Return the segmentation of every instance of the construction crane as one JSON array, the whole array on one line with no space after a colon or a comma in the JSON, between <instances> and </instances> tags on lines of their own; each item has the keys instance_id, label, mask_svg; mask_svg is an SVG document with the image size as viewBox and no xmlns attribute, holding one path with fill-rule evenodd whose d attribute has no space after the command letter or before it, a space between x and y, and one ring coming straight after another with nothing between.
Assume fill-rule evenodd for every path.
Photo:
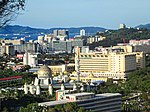
<instances>
[{"instance_id":1,"label":"construction crane","mask_svg":"<svg viewBox=\"0 0 150 112\"><path fill-rule=\"evenodd\" d=\"M128 52L127 49L126 45L125 38L123 38L124 46L125 52L127 53Z\"/></svg>"}]
</instances>

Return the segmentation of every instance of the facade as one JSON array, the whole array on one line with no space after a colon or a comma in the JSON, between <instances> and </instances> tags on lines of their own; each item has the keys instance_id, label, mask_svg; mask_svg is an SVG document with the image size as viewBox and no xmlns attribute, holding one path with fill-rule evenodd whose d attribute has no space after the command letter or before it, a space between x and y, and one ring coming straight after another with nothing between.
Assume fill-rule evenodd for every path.
<instances>
[{"instance_id":1,"label":"facade","mask_svg":"<svg viewBox=\"0 0 150 112\"><path fill-rule=\"evenodd\" d=\"M14 47L13 45L7 45L5 46L6 48L6 54L8 54L12 56L16 55L15 54Z\"/></svg>"},{"instance_id":2,"label":"facade","mask_svg":"<svg viewBox=\"0 0 150 112\"><path fill-rule=\"evenodd\" d=\"M19 39L17 40L1 40L1 43L9 44L16 45L20 45L25 43L24 40Z\"/></svg>"},{"instance_id":3,"label":"facade","mask_svg":"<svg viewBox=\"0 0 150 112\"><path fill-rule=\"evenodd\" d=\"M44 42L44 36L38 36L38 42L39 44L43 44Z\"/></svg>"},{"instance_id":4,"label":"facade","mask_svg":"<svg viewBox=\"0 0 150 112\"><path fill-rule=\"evenodd\" d=\"M144 52L146 54L150 54L150 45L137 45L133 46L134 51L137 52Z\"/></svg>"},{"instance_id":5,"label":"facade","mask_svg":"<svg viewBox=\"0 0 150 112\"><path fill-rule=\"evenodd\" d=\"M23 64L26 65L30 65L32 67L36 67L36 66L38 63L37 58L38 54L27 52L25 52L23 59Z\"/></svg>"},{"instance_id":6,"label":"facade","mask_svg":"<svg viewBox=\"0 0 150 112\"><path fill-rule=\"evenodd\" d=\"M85 36L86 35L86 31L83 29L81 29L80 32L80 36Z\"/></svg>"},{"instance_id":7,"label":"facade","mask_svg":"<svg viewBox=\"0 0 150 112\"><path fill-rule=\"evenodd\" d=\"M39 44L37 43L26 42L25 44L18 45L14 45L14 50L18 52L26 52L24 51L33 52L38 52L39 48Z\"/></svg>"},{"instance_id":8,"label":"facade","mask_svg":"<svg viewBox=\"0 0 150 112\"><path fill-rule=\"evenodd\" d=\"M129 43L131 45L150 45L150 39L146 39L148 40L130 40Z\"/></svg>"},{"instance_id":9,"label":"facade","mask_svg":"<svg viewBox=\"0 0 150 112\"><path fill-rule=\"evenodd\" d=\"M5 53L9 55L14 56L15 54L14 46L12 45L4 45L0 46L0 55L3 55Z\"/></svg>"},{"instance_id":10,"label":"facade","mask_svg":"<svg viewBox=\"0 0 150 112\"><path fill-rule=\"evenodd\" d=\"M83 82L88 83L98 81L102 81L107 82L107 79L109 78L105 77L97 77L92 74L91 74L84 76L80 76L80 81ZM77 72L73 72L70 76L70 79L76 81L77 79L77 75L76 77Z\"/></svg>"},{"instance_id":11,"label":"facade","mask_svg":"<svg viewBox=\"0 0 150 112\"><path fill-rule=\"evenodd\" d=\"M66 72L66 71L71 73L72 72L75 70L75 64L65 64L61 65L49 66L48 66L51 70L52 75L55 75L59 73L59 74L62 73ZM28 71L32 72L36 72L35 73L40 69L38 68L32 68Z\"/></svg>"},{"instance_id":12,"label":"facade","mask_svg":"<svg viewBox=\"0 0 150 112\"><path fill-rule=\"evenodd\" d=\"M126 28L126 25L124 24L120 24L120 27L118 28L122 29Z\"/></svg>"},{"instance_id":13,"label":"facade","mask_svg":"<svg viewBox=\"0 0 150 112\"><path fill-rule=\"evenodd\" d=\"M73 40L63 41L58 40L54 41L46 46L51 49L48 50L57 51L64 51L70 53L72 53L73 49L75 46L79 46L82 47L83 45L83 40Z\"/></svg>"},{"instance_id":14,"label":"facade","mask_svg":"<svg viewBox=\"0 0 150 112\"><path fill-rule=\"evenodd\" d=\"M145 54L142 52L136 52L136 64L137 68L136 66L137 69L144 68L146 65L145 58Z\"/></svg>"},{"instance_id":15,"label":"facade","mask_svg":"<svg viewBox=\"0 0 150 112\"><path fill-rule=\"evenodd\" d=\"M60 36L65 36L69 37L69 31L67 30L54 30L53 32L54 36L57 36L55 37Z\"/></svg>"},{"instance_id":16,"label":"facade","mask_svg":"<svg viewBox=\"0 0 150 112\"><path fill-rule=\"evenodd\" d=\"M61 91L57 91L56 94L56 100L59 100L57 101L53 101L49 102L39 103L40 106L45 106L52 107L59 104L60 105L62 105L66 103L72 102L76 102L79 107L85 107L85 109L90 110L92 110L94 112L121 112L121 105L122 101L121 96L119 93L108 93L102 94L86 93L80 93L70 94L66 94Z\"/></svg>"},{"instance_id":17,"label":"facade","mask_svg":"<svg viewBox=\"0 0 150 112\"><path fill-rule=\"evenodd\" d=\"M30 92L32 94L40 95L41 93L41 88L48 88L48 91L51 96L53 92L52 84L53 82L52 72L51 74L51 69L48 67L44 65L43 66L42 65L38 71L38 75L37 73L38 77L36 77L34 82L31 82L33 83L29 85L25 84L23 89L24 89L25 94L28 94Z\"/></svg>"},{"instance_id":18,"label":"facade","mask_svg":"<svg viewBox=\"0 0 150 112\"><path fill-rule=\"evenodd\" d=\"M78 58L75 58L75 67L76 69L78 65L79 67L79 68L81 76L86 76L92 73L95 77L101 77L114 78L123 79L132 71L136 70L136 54L134 53L126 53L122 52L116 53L117 52L107 53L98 53L95 52L91 53L79 53L79 66L76 60Z\"/></svg>"}]
</instances>

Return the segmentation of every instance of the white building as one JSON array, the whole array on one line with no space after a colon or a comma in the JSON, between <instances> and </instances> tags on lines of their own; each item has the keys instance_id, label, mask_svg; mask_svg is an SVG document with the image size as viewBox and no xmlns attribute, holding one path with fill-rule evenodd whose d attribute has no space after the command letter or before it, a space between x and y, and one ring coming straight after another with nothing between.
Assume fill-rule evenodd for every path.
<instances>
[{"instance_id":1,"label":"white building","mask_svg":"<svg viewBox=\"0 0 150 112\"><path fill-rule=\"evenodd\" d=\"M80 31L80 36L85 36L86 35L86 31L83 29L81 30Z\"/></svg>"},{"instance_id":2,"label":"white building","mask_svg":"<svg viewBox=\"0 0 150 112\"><path fill-rule=\"evenodd\" d=\"M36 67L36 66L38 63L37 58L37 54L33 53L25 52L23 59L23 64L26 65L30 65L32 67Z\"/></svg>"},{"instance_id":3,"label":"white building","mask_svg":"<svg viewBox=\"0 0 150 112\"><path fill-rule=\"evenodd\" d=\"M44 36L38 36L38 42L39 44L43 44L44 42Z\"/></svg>"}]
</instances>

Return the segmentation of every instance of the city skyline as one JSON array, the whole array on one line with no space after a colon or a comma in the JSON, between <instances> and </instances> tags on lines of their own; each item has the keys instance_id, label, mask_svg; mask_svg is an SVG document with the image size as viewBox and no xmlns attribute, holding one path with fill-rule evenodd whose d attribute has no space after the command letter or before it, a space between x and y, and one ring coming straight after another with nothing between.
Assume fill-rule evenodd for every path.
<instances>
[{"instance_id":1,"label":"city skyline","mask_svg":"<svg viewBox=\"0 0 150 112\"><path fill-rule=\"evenodd\" d=\"M92 26L97 26L106 28L110 28L114 29L118 28L120 23L123 23L127 25L127 27L133 27L142 24L146 24L150 22L150 17L148 14L150 1L146 0L142 1L138 1L134 0L130 1L128 0L124 1L118 0L104 0L75 0L77 1L69 0L54 0L48 1L50 0L45 0L45 2L41 2L41 0L36 0L36 4L35 5L35 1L30 1L28 0L26 4L25 11L21 12L21 13L11 24L15 25L15 24L19 25L28 26L39 28L43 28L64 27L71 27Z\"/></svg>"}]
</instances>

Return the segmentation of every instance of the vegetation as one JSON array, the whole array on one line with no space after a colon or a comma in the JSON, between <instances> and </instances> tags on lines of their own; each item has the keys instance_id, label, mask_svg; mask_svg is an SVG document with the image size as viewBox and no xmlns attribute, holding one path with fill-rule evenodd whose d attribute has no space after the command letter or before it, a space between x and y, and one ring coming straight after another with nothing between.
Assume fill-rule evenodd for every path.
<instances>
[{"instance_id":1,"label":"vegetation","mask_svg":"<svg viewBox=\"0 0 150 112\"><path fill-rule=\"evenodd\" d=\"M7 24L13 19L17 16L20 10L24 10L25 0L0 0L0 28L6 25Z\"/></svg>"},{"instance_id":2,"label":"vegetation","mask_svg":"<svg viewBox=\"0 0 150 112\"><path fill-rule=\"evenodd\" d=\"M1 107L3 111L4 110L7 109L9 112L16 111L17 108L22 107L28 107L29 104L35 103L44 102L52 100L54 100L55 96L53 96L55 95L51 96L48 94L46 93L49 93L45 91L45 92L40 95L36 95L26 94L25 95L23 91L19 91L15 89L7 89L2 91L1 90L0 97L4 98L3 99Z\"/></svg>"},{"instance_id":3,"label":"vegetation","mask_svg":"<svg viewBox=\"0 0 150 112\"><path fill-rule=\"evenodd\" d=\"M0 82L0 88L11 87L17 86L21 86L26 83L31 83L34 79L36 75L32 74L34 73L24 72L19 72L13 71L10 69L5 69L7 70L2 70L0 73L0 78L4 78L14 76L22 76L22 79L17 80L7 81Z\"/></svg>"},{"instance_id":4,"label":"vegetation","mask_svg":"<svg viewBox=\"0 0 150 112\"><path fill-rule=\"evenodd\" d=\"M126 112L130 112L149 111L150 108L148 108L150 105L150 67L148 67L136 71L130 74L129 75L127 80L125 81L121 80L116 84L115 85L111 79L107 82L99 87L98 91L95 92L99 93L104 93L108 92L113 93L121 93L123 98L123 111Z\"/></svg>"},{"instance_id":5,"label":"vegetation","mask_svg":"<svg viewBox=\"0 0 150 112\"><path fill-rule=\"evenodd\" d=\"M48 112L93 112L91 111L85 110L85 108L83 107L79 107L78 108L77 103L73 102L69 103L67 103L63 105L57 105L53 107L46 107L38 106L38 104L36 103L30 104L26 106L28 107L23 108L25 107L21 107L19 111L20 112L30 112L28 111L32 112L36 112L34 111L39 112L43 112L41 111Z\"/></svg>"},{"instance_id":6,"label":"vegetation","mask_svg":"<svg viewBox=\"0 0 150 112\"><path fill-rule=\"evenodd\" d=\"M100 35L106 37L106 39L95 43L89 44L90 48L93 49L96 47L101 46L107 47L111 45L112 46L117 45L119 43L124 43L123 39L124 40L125 40L126 43L130 42L128 41L132 39L138 39L136 40L143 39L149 39L150 37L150 30L146 29L142 29L138 30L138 29L131 28L127 29L129 28L125 29L113 30L108 30L107 32L101 33L98 32L96 35Z\"/></svg>"}]
</instances>

